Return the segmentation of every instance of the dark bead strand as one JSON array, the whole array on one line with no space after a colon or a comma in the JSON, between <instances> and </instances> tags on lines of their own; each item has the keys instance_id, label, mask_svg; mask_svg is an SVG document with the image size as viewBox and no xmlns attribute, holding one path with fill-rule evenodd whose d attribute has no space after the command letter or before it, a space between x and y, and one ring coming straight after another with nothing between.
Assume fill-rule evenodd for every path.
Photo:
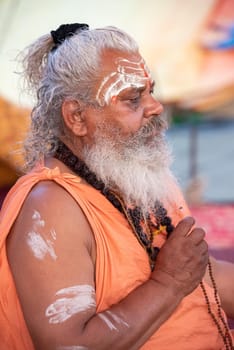
<instances>
[{"instance_id":1,"label":"dark bead strand","mask_svg":"<svg viewBox=\"0 0 234 350\"><path fill-rule=\"evenodd\" d=\"M105 190L100 192L112 203L114 207L122 213L124 213L123 209L120 203L114 194L105 189Z\"/></svg>"},{"instance_id":2,"label":"dark bead strand","mask_svg":"<svg viewBox=\"0 0 234 350\"><path fill-rule=\"evenodd\" d=\"M119 211L123 212L122 208L119 202L116 198L113 193L109 192L109 190L105 188L105 186L103 182L97 179L96 175L89 170L89 169L84 162L77 157L68 149L66 145L60 142L59 146L54 156L56 158L63 162L66 165L73 171L77 174L83 178L92 186L96 189L100 191L104 196L108 198L108 199Z\"/></svg>"},{"instance_id":3,"label":"dark bead strand","mask_svg":"<svg viewBox=\"0 0 234 350\"><path fill-rule=\"evenodd\" d=\"M83 178L92 186L101 192L113 205L117 209L124 214L138 240L144 247L149 257L151 269L152 271L154 268L155 262L160 249L152 246L153 237L152 232L149 240L146 234L143 232L141 223L144 219L142 212L139 207L132 209L126 208L121 198L113 192L107 189L102 181L97 179L96 175L90 171L84 162L74 155L66 145L60 142L54 157L60 160L79 176ZM222 315L220 302L218 297L218 293L210 262L209 262L208 267L211 281L213 285L215 301L218 308L218 316L224 326L225 334L223 334L223 331L218 321L212 312L210 302L203 282L199 283L202 289L209 313L218 330L218 331L224 342L226 350L234 350L233 344L227 324ZM146 220L149 224L149 227L159 229L161 225L166 226L167 238L173 232L174 226L172 225L170 217L168 217L166 209L158 202L156 202L152 212L157 223L156 226L150 219L150 214L146 213Z\"/></svg>"},{"instance_id":4,"label":"dark bead strand","mask_svg":"<svg viewBox=\"0 0 234 350\"><path fill-rule=\"evenodd\" d=\"M200 284L200 285L204 295L204 299L205 298L208 310L208 312L210 315L217 328L219 333L222 338L225 345L225 349L228 350L233 350L233 349L232 340L230 344L229 338L227 341L226 334L223 334L223 331L218 322L218 321L215 316L211 310L210 302L204 285L202 281Z\"/></svg>"},{"instance_id":5,"label":"dark bead strand","mask_svg":"<svg viewBox=\"0 0 234 350\"><path fill-rule=\"evenodd\" d=\"M155 215L158 219L159 217L159 223L160 221L161 225L166 226L167 237L169 237L171 233L172 233L174 229L174 225L173 225L170 217L168 216L167 215L167 211L162 205L158 205L157 207L156 205L154 209Z\"/></svg>"},{"instance_id":6,"label":"dark bead strand","mask_svg":"<svg viewBox=\"0 0 234 350\"><path fill-rule=\"evenodd\" d=\"M157 217L158 217L160 221L167 215L167 211L158 201L157 203L156 201L155 206L153 210L156 216Z\"/></svg>"},{"instance_id":7,"label":"dark bead strand","mask_svg":"<svg viewBox=\"0 0 234 350\"><path fill-rule=\"evenodd\" d=\"M144 219L141 209L138 206L132 209L128 208L126 212L120 200L116 194L108 189L102 181L98 179L96 175L87 167L85 163L72 153L70 149L63 143L60 141L56 152L55 153L54 157L60 160L79 176L83 178L92 186L103 194L112 204L115 208L125 215L127 219L129 218L132 222L134 230L135 230L139 240L145 248L151 260L156 258L157 253L159 252L159 247L152 247L153 240L153 236L152 231L149 238L144 231L141 223ZM158 228L163 221L168 235L172 232L174 228L169 217L165 215L168 213L165 208L157 201L152 213L154 215L157 225L154 225L150 219L150 214L148 213L146 214L146 218L149 223L149 227L153 227Z\"/></svg>"},{"instance_id":8,"label":"dark bead strand","mask_svg":"<svg viewBox=\"0 0 234 350\"><path fill-rule=\"evenodd\" d=\"M137 230L137 232L141 232L142 230L141 222L142 220L142 216L138 209L138 208L131 209L129 208L127 209L129 216L130 216L133 223Z\"/></svg>"},{"instance_id":9,"label":"dark bead strand","mask_svg":"<svg viewBox=\"0 0 234 350\"><path fill-rule=\"evenodd\" d=\"M139 234L140 238L145 246L147 247L147 252L149 249L150 246L151 248L152 243L148 238L146 233L143 230L143 228L141 224L141 220L143 220L143 216L141 212L135 208L136 209L129 209L129 214L137 231Z\"/></svg>"},{"instance_id":10,"label":"dark bead strand","mask_svg":"<svg viewBox=\"0 0 234 350\"><path fill-rule=\"evenodd\" d=\"M76 165L76 162L77 160L75 156L71 156L69 159L69 165L72 167Z\"/></svg>"},{"instance_id":11,"label":"dark bead strand","mask_svg":"<svg viewBox=\"0 0 234 350\"><path fill-rule=\"evenodd\" d=\"M166 216L162 219L161 223L164 227L165 226L171 225L171 218L167 216Z\"/></svg>"},{"instance_id":12,"label":"dark bead strand","mask_svg":"<svg viewBox=\"0 0 234 350\"><path fill-rule=\"evenodd\" d=\"M208 267L209 274L213 287L214 291L214 295L217 307L218 313L218 315L221 321L224 326L225 330L225 335L228 337L229 341L229 342L232 346L232 338L231 338L229 330L226 322L222 314L220 301L218 295L218 291L215 280L214 278L212 269L210 261L209 260ZM233 348L234 347L230 348L233 349Z\"/></svg>"},{"instance_id":13,"label":"dark bead strand","mask_svg":"<svg viewBox=\"0 0 234 350\"><path fill-rule=\"evenodd\" d=\"M160 248L156 247L154 247L154 251L155 261L156 259L158 254L160 250Z\"/></svg>"},{"instance_id":14,"label":"dark bead strand","mask_svg":"<svg viewBox=\"0 0 234 350\"><path fill-rule=\"evenodd\" d=\"M167 237L169 238L174 229L174 226L172 225L168 225L166 229L167 233Z\"/></svg>"},{"instance_id":15,"label":"dark bead strand","mask_svg":"<svg viewBox=\"0 0 234 350\"><path fill-rule=\"evenodd\" d=\"M136 208L130 209L134 217L140 222L142 219L143 221L143 215L141 211L140 211L138 207L134 207Z\"/></svg>"}]
</instances>

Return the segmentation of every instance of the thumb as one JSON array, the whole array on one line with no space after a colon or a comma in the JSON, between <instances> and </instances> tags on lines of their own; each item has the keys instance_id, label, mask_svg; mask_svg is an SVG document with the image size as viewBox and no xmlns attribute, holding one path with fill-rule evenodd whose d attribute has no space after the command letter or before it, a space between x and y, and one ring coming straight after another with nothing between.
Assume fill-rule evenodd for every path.
<instances>
[{"instance_id":1,"label":"thumb","mask_svg":"<svg viewBox=\"0 0 234 350\"><path fill-rule=\"evenodd\" d=\"M179 222L173 232L173 236L175 234L182 237L183 236L187 236L191 230L195 222L194 218L190 216L189 216L187 217L186 217Z\"/></svg>"}]
</instances>

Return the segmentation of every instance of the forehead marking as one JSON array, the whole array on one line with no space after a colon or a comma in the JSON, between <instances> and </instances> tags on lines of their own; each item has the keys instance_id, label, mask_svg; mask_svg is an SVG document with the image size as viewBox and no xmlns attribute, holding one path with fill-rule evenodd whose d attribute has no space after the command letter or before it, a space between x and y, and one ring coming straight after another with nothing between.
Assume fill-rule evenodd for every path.
<instances>
[{"instance_id":1,"label":"forehead marking","mask_svg":"<svg viewBox=\"0 0 234 350\"><path fill-rule=\"evenodd\" d=\"M130 87L140 88L144 86L144 83L143 78L139 79L138 76L127 74L126 75L122 75L118 78L116 82L115 82L111 85L110 86L105 93L104 98L106 103L108 103L111 99L114 96L118 96L121 91Z\"/></svg>"},{"instance_id":2,"label":"forehead marking","mask_svg":"<svg viewBox=\"0 0 234 350\"><path fill-rule=\"evenodd\" d=\"M101 92L101 91L104 87L107 82L114 76L118 73L114 72L112 72L112 73L105 77L102 82L100 86L96 95L96 98L99 102L99 96Z\"/></svg>"},{"instance_id":3,"label":"forehead marking","mask_svg":"<svg viewBox=\"0 0 234 350\"><path fill-rule=\"evenodd\" d=\"M74 286L62 289L55 293L59 296L64 294L64 297L58 299L53 303L47 307L45 314L49 319L49 323L55 324L64 322L75 314L80 312L84 312L91 308L96 308L95 293L94 288L90 285L77 285L79 286Z\"/></svg>"},{"instance_id":4,"label":"forehead marking","mask_svg":"<svg viewBox=\"0 0 234 350\"><path fill-rule=\"evenodd\" d=\"M104 78L100 86L96 95L96 98L99 104L102 106L109 103L114 96L116 96L123 90L130 87L134 87L138 88L144 86L146 81L150 78L149 71L146 66L144 60L142 59L138 62L133 62L126 59L119 59L115 61L118 64L117 71L113 72Z\"/></svg>"},{"instance_id":5,"label":"forehead marking","mask_svg":"<svg viewBox=\"0 0 234 350\"><path fill-rule=\"evenodd\" d=\"M137 62L126 60L128 59L119 59L115 62L119 62L118 63L117 71L122 74L138 74L142 76L143 78L145 75L145 63L143 59Z\"/></svg>"}]
</instances>

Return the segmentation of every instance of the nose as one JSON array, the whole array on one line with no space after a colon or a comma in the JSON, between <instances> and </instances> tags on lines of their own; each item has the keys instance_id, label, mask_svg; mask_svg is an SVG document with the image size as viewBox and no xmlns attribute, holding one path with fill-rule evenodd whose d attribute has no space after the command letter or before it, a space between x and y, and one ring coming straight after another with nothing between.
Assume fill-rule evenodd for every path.
<instances>
[{"instance_id":1,"label":"nose","mask_svg":"<svg viewBox=\"0 0 234 350\"><path fill-rule=\"evenodd\" d=\"M144 117L147 118L151 117L153 115L160 115L163 111L164 108L163 107L161 103L156 99L153 96L149 96L149 100L148 100L144 109Z\"/></svg>"}]
</instances>

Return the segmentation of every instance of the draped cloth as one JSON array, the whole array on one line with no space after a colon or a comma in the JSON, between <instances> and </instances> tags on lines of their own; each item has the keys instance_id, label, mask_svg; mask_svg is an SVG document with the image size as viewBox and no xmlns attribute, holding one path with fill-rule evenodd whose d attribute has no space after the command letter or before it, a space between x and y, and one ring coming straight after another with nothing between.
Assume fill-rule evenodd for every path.
<instances>
[{"instance_id":1,"label":"draped cloth","mask_svg":"<svg viewBox=\"0 0 234 350\"><path fill-rule=\"evenodd\" d=\"M97 190L81 182L80 178L71 174L63 173L57 168L51 169L39 166L30 173L20 178L10 191L4 202L0 217L0 278L1 282L0 295L0 350L34 350L34 348L22 311L7 257L6 239L29 192L38 182L45 180L51 180L66 189L79 205L83 211L92 228L96 243L97 254L96 267L96 290L97 312L103 311L127 296L133 290L138 286L147 281L151 273L147 254L132 232L128 223L122 214ZM224 349L222 340L208 312L206 302L199 286L194 292L184 298L173 314L145 344L141 349L148 350L154 349L167 350L174 348L182 350L197 350ZM185 216L189 214L182 196L178 190L176 207L168 208L168 213L172 218L174 226ZM212 312L217 316L217 310L215 302L213 289L206 285L206 289L211 305Z\"/></svg>"}]
</instances>

